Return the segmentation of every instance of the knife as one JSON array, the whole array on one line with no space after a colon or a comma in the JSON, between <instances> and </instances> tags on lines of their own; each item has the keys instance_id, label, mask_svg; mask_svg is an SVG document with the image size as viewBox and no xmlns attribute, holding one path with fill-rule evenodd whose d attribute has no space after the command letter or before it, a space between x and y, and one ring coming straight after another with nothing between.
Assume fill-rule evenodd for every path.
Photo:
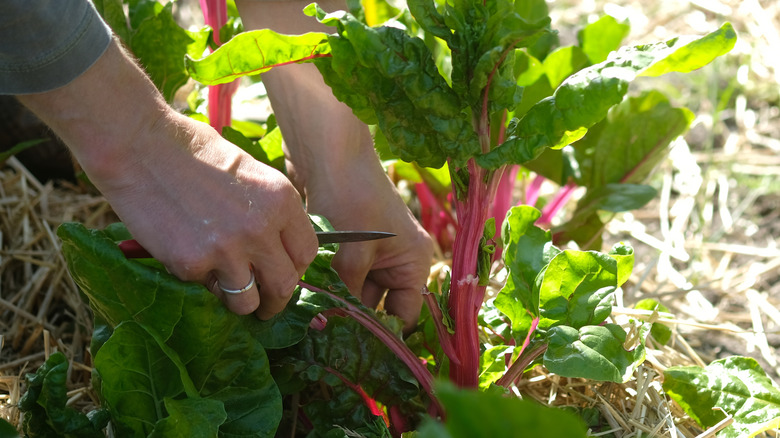
<instances>
[{"instance_id":1,"label":"knife","mask_svg":"<svg viewBox=\"0 0 780 438\"><path fill-rule=\"evenodd\" d=\"M393 233L377 231L315 231L320 246L325 244L367 241L392 237L397 235ZM135 240L131 239L120 242L118 246L127 258L152 258L152 255Z\"/></svg>"}]
</instances>

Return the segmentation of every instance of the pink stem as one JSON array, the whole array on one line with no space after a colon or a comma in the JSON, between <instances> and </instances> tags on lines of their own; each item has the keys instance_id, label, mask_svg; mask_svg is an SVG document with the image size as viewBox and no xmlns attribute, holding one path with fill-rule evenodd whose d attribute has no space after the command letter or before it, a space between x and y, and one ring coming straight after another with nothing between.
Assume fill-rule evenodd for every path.
<instances>
[{"instance_id":1,"label":"pink stem","mask_svg":"<svg viewBox=\"0 0 780 438\"><path fill-rule=\"evenodd\" d=\"M513 192L515 185L515 183L520 166L514 165L509 167L504 171L499 180L492 208L492 216L496 218L496 226L500 229L502 221L513 204Z\"/></svg>"},{"instance_id":2,"label":"pink stem","mask_svg":"<svg viewBox=\"0 0 780 438\"><path fill-rule=\"evenodd\" d=\"M575 182L570 182L560 189L553 200L543 208L541 217L538 219L537 223L541 226L549 225L552 221L553 218L557 213L566 203L572 195L574 191L578 186Z\"/></svg>"},{"instance_id":3,"label":"pink stem","mask_svg":"<svg viewBox=\"0 0 780 438\"><path fill-rule=\"evenodd\" d=\"M337 377L348 387L354 391L363 399L364 403L368 408L372 415L379 416L384 418L384 412L379 407L376 401L369 395L365 391L360 385L352 382L335 369L328 367L324 367L325 371Z\"/></svg>"},{"instance_id":4,"label":"pink stem","mask_svg":"<svg viewBox=\"0 0 780 438\"><path fill-rule=\"evenodd\" d=\"M452 337L447 328L442 321L443 321L444 316L433 294L429 291L427 287L423 285L423 293L424 301L433 319L435 328L439 339L442 350L452 363L459 365L460 363L457 350L455 349Z\"/></svg>"},{"instance_id":5,"label":"pink stem","mask_svg":"<svg viewBox=\"0 0 780 438\"><path fill-rule=\"evenodd\" d=\"M525 204L531 206L535 205L539 197L540 191L542 185L546 179L543 175L537 175L536 176L526 190L525 200Z\"/></svg>"},{"instance_id":6,"label":"pink stem","mask_svg":"<svg viewBox=\"0 0 780 438\"><path fill-rule=\"evenodd\" d=\"M332 309L334 313L353 318L370 331L404 362L426 392L431 402L431 406L434 416L444 416L444 411L438 400L434 395L432 382L433 377L417 357L400 338L390 331L380 322L343 298L333 293L299 281L298 285L311 291L324 294L341 303L344 307Z\"/></svg>"},{"instance_id":7,"label":"pink stem","mask_svg":"<svg viewBox=\"0 0 780 438\"><path fill-rule=\"evenodd\" d=\"M459 387L478 387L479 359L480 355L478 335L478 313L483 301L486 287L478 285L477 259L484 226L488 216L490 202L498 185L492 173L480 167L472 159L468 161L469 183L465 200L461 201L456 199L455 203L460 225L453 247L452 278L449 304L451 317L455 324L454 342L461 364L451 363L450 370L450 377Z\"/></svg>"},{"instance_id":8,"label":"pink stem","mask_svg":"<svg viewBox=\"0 0 780 438\"><path fill-rule=\"evenodd\" d=\"M210 125L221 134L223 126L229 126L231 122L231 105L232 97L235 93L238 87L238 81L234 81L230 83L209 86L208 101L208 113ZM219 34L220 29L227 23L227 13L226 0L200 0L200 3L206 24L212 27L214 41L218 46L222 44Z\"/></svg>"}]
</instances>

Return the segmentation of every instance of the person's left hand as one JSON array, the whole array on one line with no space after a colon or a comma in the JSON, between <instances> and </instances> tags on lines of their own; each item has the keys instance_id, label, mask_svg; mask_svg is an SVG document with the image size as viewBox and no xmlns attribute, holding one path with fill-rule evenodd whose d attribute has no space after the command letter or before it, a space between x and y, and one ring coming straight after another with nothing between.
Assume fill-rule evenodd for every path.
<instances>
[{"instance_id":1,"label":"person's left hand","mask_svg":"<svg viewBox=\"0 0 780 438\"><path fill-rule=\"evenodd\" d=\"M404 333L409 333L416 326L423 301L422 287L426 284L433 255L433 244L429 235L418 223L402 200L371 150L371 156L357 157L347 171L339 172L332 169L323 179L307 178L305 188L308 212L324 215L337 230L359 230L392 232L398 236L380 240L340 244L340 248L333 261L333 265L353 295L359 297L364 304L376 308L386 292L384 309L404 320Z\"/></svg>"}]
</instances>

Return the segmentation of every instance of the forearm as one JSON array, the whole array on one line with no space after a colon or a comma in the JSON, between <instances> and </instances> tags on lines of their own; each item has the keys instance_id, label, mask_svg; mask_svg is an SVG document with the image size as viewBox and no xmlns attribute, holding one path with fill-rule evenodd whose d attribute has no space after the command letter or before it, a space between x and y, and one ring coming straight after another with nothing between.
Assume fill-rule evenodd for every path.
<instances>
[{"instance_id":1,"label":"forearm","mask_svg":"<svg viewBox=\"0 0 780 438\"><path fill-rule=\"evenodd\" d=\"M283 133L287 158L292 164L292 177L300 190L304 190L309 183L328 184L335 178L344 178L348 171L353 171L356 163L364 163L363 166L378 166L373 147L373 141L367 126L357 119L349 108L334 97L315 66L311 64L300 64L281 67L264 73L262 78L268 92L276 118ZM289 1L237 1L246 29L258 29L269 28L284 34L299 34L312 31L329 32L331 29L304 15L301 10L310 2L293 0ZM327 0L319 5L329 11L345 8L343 0Z\"/></svg>"},{"instance_id":2,"label":"forearm","mask_svg":"<svg viewBox=\"0 0 780 438\"><path fill-rule=\"evenodd\" d=\"M143 72L123 50L116 41L112 41L109 47L93 66L77 78L66 85L48 92L18 96L19 100L37 114L69 147L77 159L91 177L98 181L118 180L122 178L120 170L128 164L128 160L136 160L146 155L134 149L147 146L147 142L138 142L139 138L154 128L160 120L170 116L172 111L153 84Z\"/></svg>"}]
</instances>

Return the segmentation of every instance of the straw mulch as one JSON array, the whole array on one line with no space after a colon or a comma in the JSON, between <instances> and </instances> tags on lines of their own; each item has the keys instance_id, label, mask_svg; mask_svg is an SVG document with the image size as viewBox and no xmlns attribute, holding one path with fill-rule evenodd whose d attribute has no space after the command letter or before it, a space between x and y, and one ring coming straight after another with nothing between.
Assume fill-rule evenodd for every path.
<instances>
[{"instance_id":1,"label":"straw mulch","mask_svg":"<svg viewBox=\"0 0 780 438\"><path fill-rule=\"evenodd\" d=\"M678 142L651 182L660 191L657 199L641 210L614 216L605 233L607 242L628 241L636 250L636 265L631 279L624 287L612 317L620 323L631 317L658 321L673 328L673 337L666 346L649 340L647 359L627 384L599 383L554 376L537 367L518 388L523 395L547 404L591 409L607 423L595 436L636 437L715 437L717 427L704 432L664 393L661 384L664 369L679 365L705 365L713 360L732 355L753 356L776 382L780 381L780 207L780 109L780 58L775 55L780 43L780 3L771 1L683 0L652 3L628 0L608 3L593 1L552 6L555 23L572 23L560 34L564 43L571 42L577 25L607 9L613 15L623 14L632 21L631 41L649 42L681 34L703 34L730 20L741 36L733 52L700 72L643 83L666 92L675 104L690 107L697 115L690 132ZM98 403L90 385L89 341L91 330L90 315L67 272L55 233L57 225L66 221L78 221L98 229L116 220L103 198L83 187L39 182L13 157L0 167L0 416L16 424L20 416L14 405L21 394L23 373L34 371L53 350L62 351L73 361L69 381L73 405L88 410ZM651 296L670 308L669 314L651 315L630 309L637 300Z\"/></svg>"}]
</instances>

